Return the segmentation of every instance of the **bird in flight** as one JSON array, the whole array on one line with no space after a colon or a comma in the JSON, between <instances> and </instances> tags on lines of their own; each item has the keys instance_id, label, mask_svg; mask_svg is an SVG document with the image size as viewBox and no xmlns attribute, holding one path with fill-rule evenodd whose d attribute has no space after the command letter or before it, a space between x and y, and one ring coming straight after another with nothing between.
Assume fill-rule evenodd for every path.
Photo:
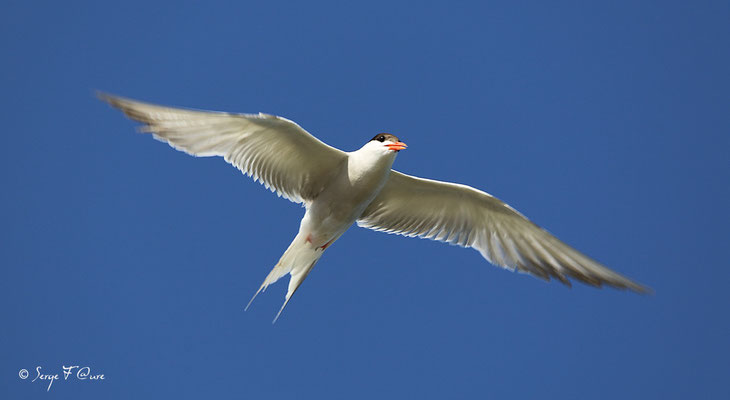
<instances>
[{"instance_id":1,"label":"bird in flight","mask_svg":"<svg viewBox=\"0 0 730 400\"><path fill-rule=\"evenodd\" d=\"M265 114L241 114L189 110L149 104L99 92L99 98L125 113L128 117L144 124L140 129L169 144L176 149L200 157L219 156L278 195L304 206L306 211L301 221L298 233L251 300L273 283L288 274L290 278L284 303L274 319L275 323L295 292L326 250L353 224L383 232L430 239L475 249L492 264L548 280L555 278L570 287L569 277L597 287L604 285L644 293L647 289L572 248L535 224L505 203L487 193L465 185L415 177L391 169L397 154L408 147L398 137L385 133L377 134L356 151L345 152L325 144L289 119Z\"/></svg>"}]
</instances>

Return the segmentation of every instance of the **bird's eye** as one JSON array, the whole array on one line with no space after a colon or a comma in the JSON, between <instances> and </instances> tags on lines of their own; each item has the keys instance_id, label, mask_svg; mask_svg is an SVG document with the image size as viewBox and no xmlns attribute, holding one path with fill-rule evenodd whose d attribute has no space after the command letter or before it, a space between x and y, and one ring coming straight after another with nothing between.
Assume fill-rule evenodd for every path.
<instances>
[{"instance_id":1,"label":"bird's eye","mask_svg":"<svg viewBox=\"0 0 730 400\"><path fill-rule=\"evenodd\" d=\"M380 142L384 142L385 141L385 137L384 136L380 136L376 139Z\"/></svg>"}]
</instances>

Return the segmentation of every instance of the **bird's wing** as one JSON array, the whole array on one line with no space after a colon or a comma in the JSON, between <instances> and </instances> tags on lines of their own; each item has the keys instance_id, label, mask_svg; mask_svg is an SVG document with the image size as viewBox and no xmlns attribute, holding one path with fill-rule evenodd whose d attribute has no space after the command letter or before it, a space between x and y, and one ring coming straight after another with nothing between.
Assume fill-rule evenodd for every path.
<instances>
[{"instance_id":1,"label":"bird's wing","mask_svg":"<svg viewBox=\"0 0 730 400\"><path fill-rule=\"evenodd\" d=\"M646 293L646 288L605 267L562 242L495 197L469 186L414 177L392 170L388 182L358 220L358 225L380 231L414 237L427 238L476 249L488 260L494 264L510 269L525 272L547 280L553 277L570 286L567 276L595 286L607 285Z\"/></svg>"},{"instance_id":2,"label":"bird's wing","mask_svg":"<svg viewBox=\"0 0 730 400\"><path fill-rule=\"evenodd\" d=\"M345 153L320 141L292 121L280 117L263 114L256 115L186 110L149 104L100 93L99 98L122 111L129 117L144 124L140 131L152 133L156 139L169 143L174 148L195 156L222 156L228 162L281 196L298 203L313 199L318 195L346 157Z\"/></svg>"}]
</instances>

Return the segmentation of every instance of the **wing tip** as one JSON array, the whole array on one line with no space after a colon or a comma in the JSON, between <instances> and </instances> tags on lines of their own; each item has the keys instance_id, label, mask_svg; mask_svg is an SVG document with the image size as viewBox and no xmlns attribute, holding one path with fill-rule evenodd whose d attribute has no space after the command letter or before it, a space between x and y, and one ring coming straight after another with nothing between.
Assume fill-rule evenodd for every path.
<instances>
[{"instance_id":1,"label":"wing tip","mask_svg":"<svg viewBox=\"0 0 730 400\"><path fill-rule=\"evenodd\" d=\"M99 90L94 90L94 94L96 98L111 105L111 106L118 107L122 101L127 100L122 97L118 96Z\"/></svg>"},{"instance_id":2,"label":"wing tip","mask_svg":"<svg viewBox=\"0 0 730 400\"><path fill-rule=\"evenodd\" d=\"M95 90L94 92L94 96L99 100L113 106L114 96L105 92L99 90Z\"/></svg>"},{"instance_id":3,"label":"wing tip","mask_svg":"<svg viewBox=\"0 0 730 400\"><path fill-rule=\"evenodd\" d=\"M635 282L629 280L628 284L621 289L626 289L638 294L641 295L651 296L656 294L653 288L639 284Z\"/></svg>"},{"instance_id":4,"label":"wing tip","mask_svg":"<svg viewBox=\"0 0 730 400\"><path fill-rule=\"evenodd\" d=\"M590 279L584 279L587 277L575 275L571 275L571 277L583 283L599 289L603 288L604 286L623 291L627 290L642 295L653 295L655 294L654 290L650 287L640 284L620 275L620 279L604 279L593 277Z\"/></svg>"},{"instance_id":5,"label":"wing tip","mask_svg":"<svg viewBox=\"0 0 730 400\"><path fill-rule=\"evenodd\" d=\"M136 109L141 106L151 106L151 104L146 103L115 95L98 90L96 90L95 94L98 99L123 112L128 118L145 124L150 122L145 114Z\"/></svg>"}]
</instances>

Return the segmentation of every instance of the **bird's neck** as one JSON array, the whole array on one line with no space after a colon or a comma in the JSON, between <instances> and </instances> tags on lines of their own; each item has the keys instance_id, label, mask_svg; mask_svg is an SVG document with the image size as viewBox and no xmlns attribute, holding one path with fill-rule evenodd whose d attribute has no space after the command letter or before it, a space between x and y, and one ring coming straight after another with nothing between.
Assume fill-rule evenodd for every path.
<instances>
[{"instance_id":1,"label":"bird's neck","mask_svg":"<svg viewBox=\"0 0 730 400\"><path fill-rule=\"evenodd\" d=\"M348 177L353 184L359 183L364 184L373 185L385 178L390 170L395 159L395 153L391 154L374 154L370 152L354 152L349 154L348 165Z\"/></svg>"}]
</instances>

